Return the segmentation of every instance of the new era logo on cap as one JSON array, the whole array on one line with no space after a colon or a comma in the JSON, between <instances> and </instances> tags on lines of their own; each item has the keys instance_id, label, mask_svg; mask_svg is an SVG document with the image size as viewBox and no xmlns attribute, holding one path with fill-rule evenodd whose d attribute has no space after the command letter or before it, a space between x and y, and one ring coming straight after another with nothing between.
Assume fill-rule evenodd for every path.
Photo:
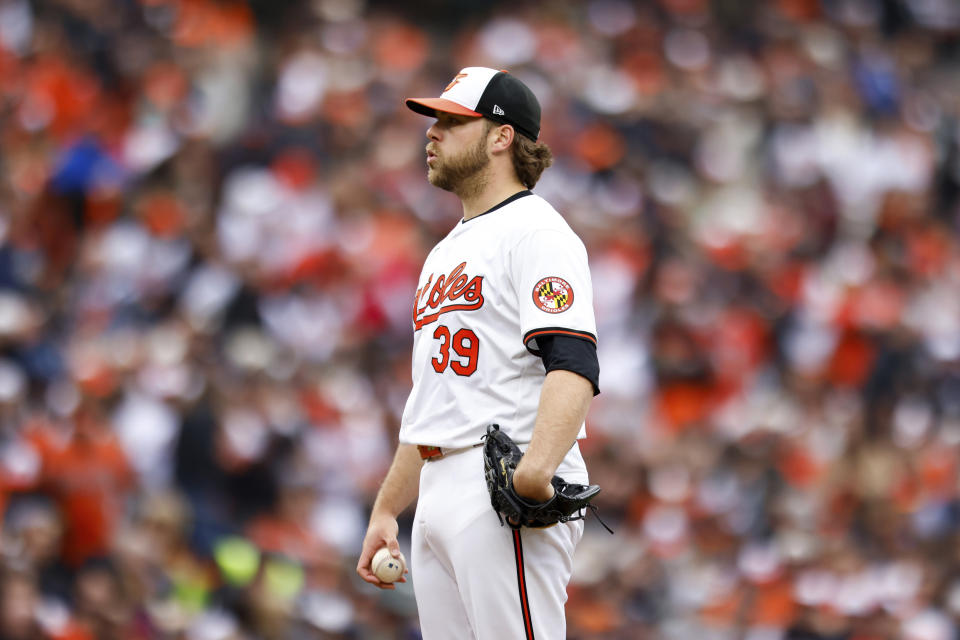
<instances>
[{"instance_id":1,"label":"new era logo on cap","mask_svg":"<svg viewBox=\"0 0 960 640\"><path fill-rule=\"evenodd\" d=\"M437 111L469 116L484 116L499 123L512 125L517 132L534 141L538 139L540 126L540 106L532 91L522 82L507 72L483 67L469 67L460 71L448 85L439 98L412 98L405 101L407 106L415 112L434 117Z\"/></svg>"}]
</instances>

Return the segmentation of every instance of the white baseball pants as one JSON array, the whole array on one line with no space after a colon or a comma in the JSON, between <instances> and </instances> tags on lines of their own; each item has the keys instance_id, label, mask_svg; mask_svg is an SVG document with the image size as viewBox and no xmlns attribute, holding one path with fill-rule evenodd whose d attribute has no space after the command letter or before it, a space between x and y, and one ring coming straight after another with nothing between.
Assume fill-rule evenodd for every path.
<instances>
[{"instance_id":1,"label":"white baseball pants","mask_svg":"<svg viewBox=\"0 0 960 640\"><path fill-rule=\"evenodd\" d=\"M482 448L477 447L425 463L421 471L419 499L412 532L411 574L424 640L558 640L566 638L565 612L566 588L571 575L574 550L583 533L583 520L561 524L545 529L523 529L516 531L501 524L491 505L483 474ZM558 469L558 475L571 482L587 484L587 472L576 444Z\"/></svg>"}]
</instances>

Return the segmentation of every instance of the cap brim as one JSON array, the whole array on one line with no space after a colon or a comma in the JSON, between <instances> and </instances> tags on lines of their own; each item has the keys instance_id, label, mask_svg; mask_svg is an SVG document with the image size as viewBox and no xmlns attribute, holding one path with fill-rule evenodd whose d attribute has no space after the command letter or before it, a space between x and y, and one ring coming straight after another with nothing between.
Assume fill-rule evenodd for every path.
<instances>
[{"instance_id":1,"label":"cap brim","mask_svg":"<svg viewBox=\"0 0 960 640\"><path fill-rule=\"evenodd\" d=\"M459 115L479 117L483 114L471 110L457 103L447 99L441 98L411 98L405 100L406 106L412 110L425 116L434 117L437 111Z\"/></svg>"}]
</instances>

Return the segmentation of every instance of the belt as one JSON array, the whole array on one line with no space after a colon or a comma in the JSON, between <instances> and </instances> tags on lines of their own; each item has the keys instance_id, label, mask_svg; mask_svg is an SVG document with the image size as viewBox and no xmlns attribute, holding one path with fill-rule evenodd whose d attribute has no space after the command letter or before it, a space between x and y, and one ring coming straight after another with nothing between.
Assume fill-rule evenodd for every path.
<instances>
[{"instance_id":1,"label":"belt","mask_svg":"<svg viewBox=\"0 0 960 640\"><path fill-rule=\"evenodd\" d=\"M435 461L447 456L469 450L470 449L482 446L483 441L467 447L453 448L442 448L437 446L417 445L417 449L421 458L426 461Z\"/></svg>"}]
</instances>

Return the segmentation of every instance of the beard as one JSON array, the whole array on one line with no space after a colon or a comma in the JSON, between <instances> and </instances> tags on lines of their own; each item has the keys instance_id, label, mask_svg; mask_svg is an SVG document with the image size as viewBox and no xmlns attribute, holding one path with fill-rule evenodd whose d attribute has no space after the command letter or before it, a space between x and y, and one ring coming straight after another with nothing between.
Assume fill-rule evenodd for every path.
<instances>
[{"instance_id":1,"label":"beard","mask_svg":"<svg viewBox=\"0 0 960 640\"><path fill-rule=\"evenodd\" d=\"M486 136L481 136L476 144L466 149L456 156L444 158L438 155L434 167L428 169L428 181L434 186L454 193L462 198L480 192L486 183L486 176L484 171L491 161L486 152Z\"/></svg>"}]
</instances>

